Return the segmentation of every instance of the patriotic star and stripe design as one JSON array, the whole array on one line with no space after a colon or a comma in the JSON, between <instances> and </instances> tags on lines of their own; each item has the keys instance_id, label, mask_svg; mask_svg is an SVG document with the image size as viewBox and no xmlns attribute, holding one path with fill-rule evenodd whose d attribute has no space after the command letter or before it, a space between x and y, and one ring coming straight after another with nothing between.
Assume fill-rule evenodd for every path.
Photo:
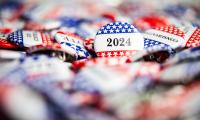
<instances>
[{"instance_id":1,"label":"patriotic star and stripe design","mask_svg":"<svg viewBox=\"0 0 200 120\"><path fill-rule=\"evenodd\" d=\"M118 51L111 51L97 52L97 56L102 57L121 57L125 56L130 57L138 52L136 51L125 50L122 50Z\"/></svg>"},{"instance_id":2,"label":"patriotic star and stripe design","mask_svg":"<svg viewBox=\"0 0 200 120\"><path fill-rule=\"evenodd\" d=\"M166 27L161 27L153 29L150 29L144 32L143 36L149 40L147 42L145 39L145 48L149 47L150 45L150 47L155 45L159 45L157 44L164 46L164 43L167 47L169 46L174 49L180 47L182 47L182 45L184 41L184 32L182 31L178 28L174 26L164 26Z\"/></svg>"},{"instance_id":3,"label":"patriotic star and stripe design","mask_svg":"<svg viewBox=\"0 0 200 120\"><path fill-rule=\"evenodd\" d=\"M132 25L128 23L124 22L116 22L105 25L101 28L100 29L97 33L94 42L94 47L95 51L99 57L114 57L131 56L136 53L136 52L144 49L144 39L141 33Z\"/></svg>"},{"instance_id":4,"label":"patriotic star and stripe design","mask_svg":"<svg viewBox=\"0 0 200 120\"><path fill-rule=\"evenodd\" d=\"M188 32L185 33L185 37L184 38L186 43L183 45L186 47L195 47L200 45L200 28L196 27L191 27L193 28L189 28Z\"/></svg>"},{"instance_id":5,"label":"patriotic star and stripe design","mask_svg":"<svg viewBox=\"0 0 200 120\"><path fill-rule=\"evenodd\" d=\"M138 31L133 25L126 23L120 22L117 22L108 24L107 25L102 27L97 33L97 35L104 34L111 34L126 33L138 33Z\"/></svg>"},{"instance_id":6,"label":"patriotic star and stripe design","mask_svg":"<svg viewBox=\"0 0 200 120\"><path fill-rule=\"evenodd\" d=\"M52 44L52 42L51 37L47 34L35 31L21 30L17 30L19 31L16 31L12 33L11 32L8 36L8 40L13 43L23 48L26 47L31 47L36 45L47 44Z\"/></svg>"},{"instance_id":7,"label":"patriotic star and stripe design","mask_svg":"<svg viewBox=\"0 0 200 120\"><path fill-rule=\"evenodd\" d=\"M8 34L2 33L0 33L0 48L9 49L14 49L18 48L18 46L12 43L7 40Z\"/></svg>"},{"instance_id":8,"label":"patriotic star and stripe design","mask_svg":"<svg viewBox=\"0 0 200 120\"><path fill-rule=\"evenodd\" d=\"M161 50L162 49L168 50L171 55L174 55L176 53L175 50L168 45L164 43L154 40L146 38L144 40L144 45L145 49L150 50L149 48Z\"/></svg>"},{"instance_id":9,"label":"patriotic star and stripe design","mask_svg":"<svg viewBox=\"0 0 200 120\"><path fill-rule=\"evenodd\" d=\"M172 25L167 26L163 27L164 26L155 28L157 30L161 31L175 35L179 36L183 38L184 36L184 32L182 31L178 28Z\"/></svg>"},{"instance_id":10,"label":"patriotic star and stripe design","mask_svg":"<svg viewBox=\"0 0 200 120\"><path fill-rule=\"evenodd\" d=\"M60 31L56 33L55 38L58 43L62 45L62 47L66 49L70 49L70 51L74 51L73 52L77 57L78 59L87 58L91 56L89 52L85 49L84 44L84 40L80 37L72 33L66 32L62 32Z\"/></svg>"}]
</instances>

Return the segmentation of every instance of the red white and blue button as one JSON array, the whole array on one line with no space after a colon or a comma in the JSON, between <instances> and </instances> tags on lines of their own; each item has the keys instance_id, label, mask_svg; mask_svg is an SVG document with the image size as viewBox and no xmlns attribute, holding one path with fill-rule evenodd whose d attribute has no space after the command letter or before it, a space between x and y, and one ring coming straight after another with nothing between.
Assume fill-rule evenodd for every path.
<instances>
[{"instance_id":1,"label":"red white and blue button","mask_svg":"<svg viewBox=\"0 0 200 120\"><path fill-rule=\"evenodd\" d=\"M141 33L139 33L137 29L132 25L128 23L124 22L113 22L115 23L111 23L104 26L97 32L94 42L94 47L95 51L99 57L115 57L130 56L136 53L136 52L144 49L144 39Z\"/></svg>"},{"instance_id":2,"label":"red white and blue button","mask_svg":"<svg viewBox=\"0 0 200 120\"><path fill-rule=\"evenodd\" d=\"M61 44L62 47L65 48L70 49L70 50L75 52L73 53L76 53L78 59L86 58L90 57L90 56L89 52L85 49L83 42L84 44L84 40L78 36L72 33L64 32L57 32L55 36L56 41Z\"/></svg>"},{"instance_id":3,"label":"red white and blue button","mask_svg":"<svg viewBox=\"0 0 200 120\"><path fill-rule=\"evenodd\" d=\"M166 26L164 27L159 27L155 29L150 29L144 32L146 33L144 34L143 35L145 39L145 48L154 46L155 45L159 45L165 47L171 46L169 47L176 49L174 48L182 47L182 45L184 41L183 36L184 38L184 32L177 28L178 27L172 26Z\"/></svg>"},{"instance_id":4,"label":"red white and blue button","mask_svg":"<svg viewBox=\"0 0 200 120\"><path fill-rule=\"evenodd\" d=\"M37 45L46 44L52 43L50 36L48 34L44 34L40 32L35 31L19 30L17 31L16 31L8 35L8 40L17 45L21 47L29 47Z\"/></svg>"}]
</instances>

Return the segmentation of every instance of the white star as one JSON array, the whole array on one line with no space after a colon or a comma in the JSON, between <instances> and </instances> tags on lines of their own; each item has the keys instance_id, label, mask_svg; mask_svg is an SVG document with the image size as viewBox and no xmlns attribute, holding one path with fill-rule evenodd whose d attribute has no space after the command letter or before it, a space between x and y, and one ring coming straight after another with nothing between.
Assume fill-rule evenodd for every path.
<instances>
[{"instance_id":1,"label":"white star","mask_svg":"<svg viewBox=\"0 0 200 120\"><path fill-rule=\"evenodd\" d=\"M133 30L129 28L128 31L129 32L131 32Z\"/></svg>"},{"instance_id":2,"label":"white star","mask_svg":"<svg viewBox=\"0 0 200 120\"><path fill-rule=\"evenodd\" d=\"M123 26L126 28L128 28L128 25ZM130 29L130 28L129 27L129 29Z\"/></svg>"},{"instance_id":3,"label":"white star","mask_svg":"<svg viewBox=\"0 0 200 120\"><path fill-rule=\"evenodd\" d=\"M117 27L122 28L122 26L120 25Z\"/></svg>"},{"instance_id":4,"label":"white star","mask_svg":"<svg viewBox=\"0 0 200 120\"><path fill-rule=\"evenodd\" d=\"M109 25L105 28L110 29L110 26Z\"/></svg>"},{"instance_id":5,"label":"white star","mask_svg":"<svg viewBox=\"0 0 200 120\"><path fill-rule=\"evenodd\" d=\"M107 56L111 56L112 55L111 52L108 52Z\"/></svg>"},{"instance_id":6,"label":"white star","mask_svg":"<svg viewBox=\"0 0 200 120\"><path fill-rule=\"evenodd\" d=\"M112 55L117 56L117 52L113 52L115 53Z\"/></svg>"},{"instance_id":7,"label":"white star","mask_svg":"<svg viewBox=\"0 0 200 120\"><path fill-rule=\"evenodd\" d=\"M116 29L117 34L119 31L119 29Z\"/></svg>"},{"instance_id":8,"label":"white star","mask_svg":"<svg viewBox=\"0 0 200 120\"><path fill-rule=\"evenodd\" d=\"M101 55L103 58L105 55L104 51Z\"/></svg>"},{"instance_id":9,"label":"white star","mask_svg":"<svg viewBox=\"0 0 200 120\"><path fill-rule=\"evenodd\" d=\"M127 30L123 29L122 28L122 32L125 32Z\"/></svg>"},{"instance_id":10,"label":"white star","mask_svg":"<svg viewBox=\"0 0 200 120\"><path fill-rule=\"evenodd\" d=\"M119 22L114 23L117 25L119 25Z\"/></svg>"},{"instance_id":11,"label":"white star","mask_svg":"<svg viewBox=\"0 0 200 120\"><path fill-rule=\"evenodd\" d=\"M120 52L120 55L123 56L125 54L122 52Z\"/></svg>"},{"instance_id":12,"label":"white star","mask_svg":"<svg viewBox=\"0 0 200 120\"><path fill-rule=\"evenodd\" d=\"M101 30L97 33L101 34Z\"/></svg>"},{"instance_id":13,"label":"white star","mask_svg":"<svg viewBox=\"0 0 200 120\"><path fill-rule=\"evenodd\" d=\"M107 33L107 30L105 28L104 33Z\"/></svg>"},{"instance_id":14,"label":"white star","mask_svg":"<svg viewBox=\"0 0 200 120\"><path fill-rule=\"evenodd\" d=\"M116 26L115 25L111 26L115 29L116 29Z\"/></svg>"},{"instance_id":15,"label":"white star","mask_svg":"<svg viewBox=\"0 0 200 120\"><path fill-rule=\"evenodd\" d=\"M110 33L113 33L113 30L111 28Z\"/></svg>"}]
</instances>

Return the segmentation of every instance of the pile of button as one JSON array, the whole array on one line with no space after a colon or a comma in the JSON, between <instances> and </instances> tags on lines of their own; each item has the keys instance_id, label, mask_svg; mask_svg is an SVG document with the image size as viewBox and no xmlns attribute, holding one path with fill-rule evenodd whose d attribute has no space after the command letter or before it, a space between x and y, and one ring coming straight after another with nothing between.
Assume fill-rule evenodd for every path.
<instances>
[{"instance_id":1,"label":"pile of button","mask_svg":"<svg viewBox=\"0 0 200 120\"><path fill-rule=\"evenodd\" d=\"M4 0L0 2L0 119L5 120L200 120L200 55L200 3L198 0L194 1L184 0L171 0L162 2L158 0L154 0L150 4L148 0L117 0L113 1L109 0L102 0L84 1L80 0L66 1L46 0L42 1L28 0Z\"/></svg>"}]
</instances>

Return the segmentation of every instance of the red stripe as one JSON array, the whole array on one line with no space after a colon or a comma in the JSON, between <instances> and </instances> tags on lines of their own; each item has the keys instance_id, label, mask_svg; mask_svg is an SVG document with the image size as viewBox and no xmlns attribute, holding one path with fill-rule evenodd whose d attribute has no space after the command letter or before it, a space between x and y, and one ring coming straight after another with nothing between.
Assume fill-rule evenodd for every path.
<instances>
[{"instance_id":1,"label":"red stripe","mask_svg":"<svg viewBox=\"0 0 200 120\"><path fill-rule=\"evenodd\" d=\"M122 50L120 51L106 51L96 52L97 54L97 56L102 57L116 57L127 56L131 56L137 52L136 50Z\"/></svg>"}]
</instances>

